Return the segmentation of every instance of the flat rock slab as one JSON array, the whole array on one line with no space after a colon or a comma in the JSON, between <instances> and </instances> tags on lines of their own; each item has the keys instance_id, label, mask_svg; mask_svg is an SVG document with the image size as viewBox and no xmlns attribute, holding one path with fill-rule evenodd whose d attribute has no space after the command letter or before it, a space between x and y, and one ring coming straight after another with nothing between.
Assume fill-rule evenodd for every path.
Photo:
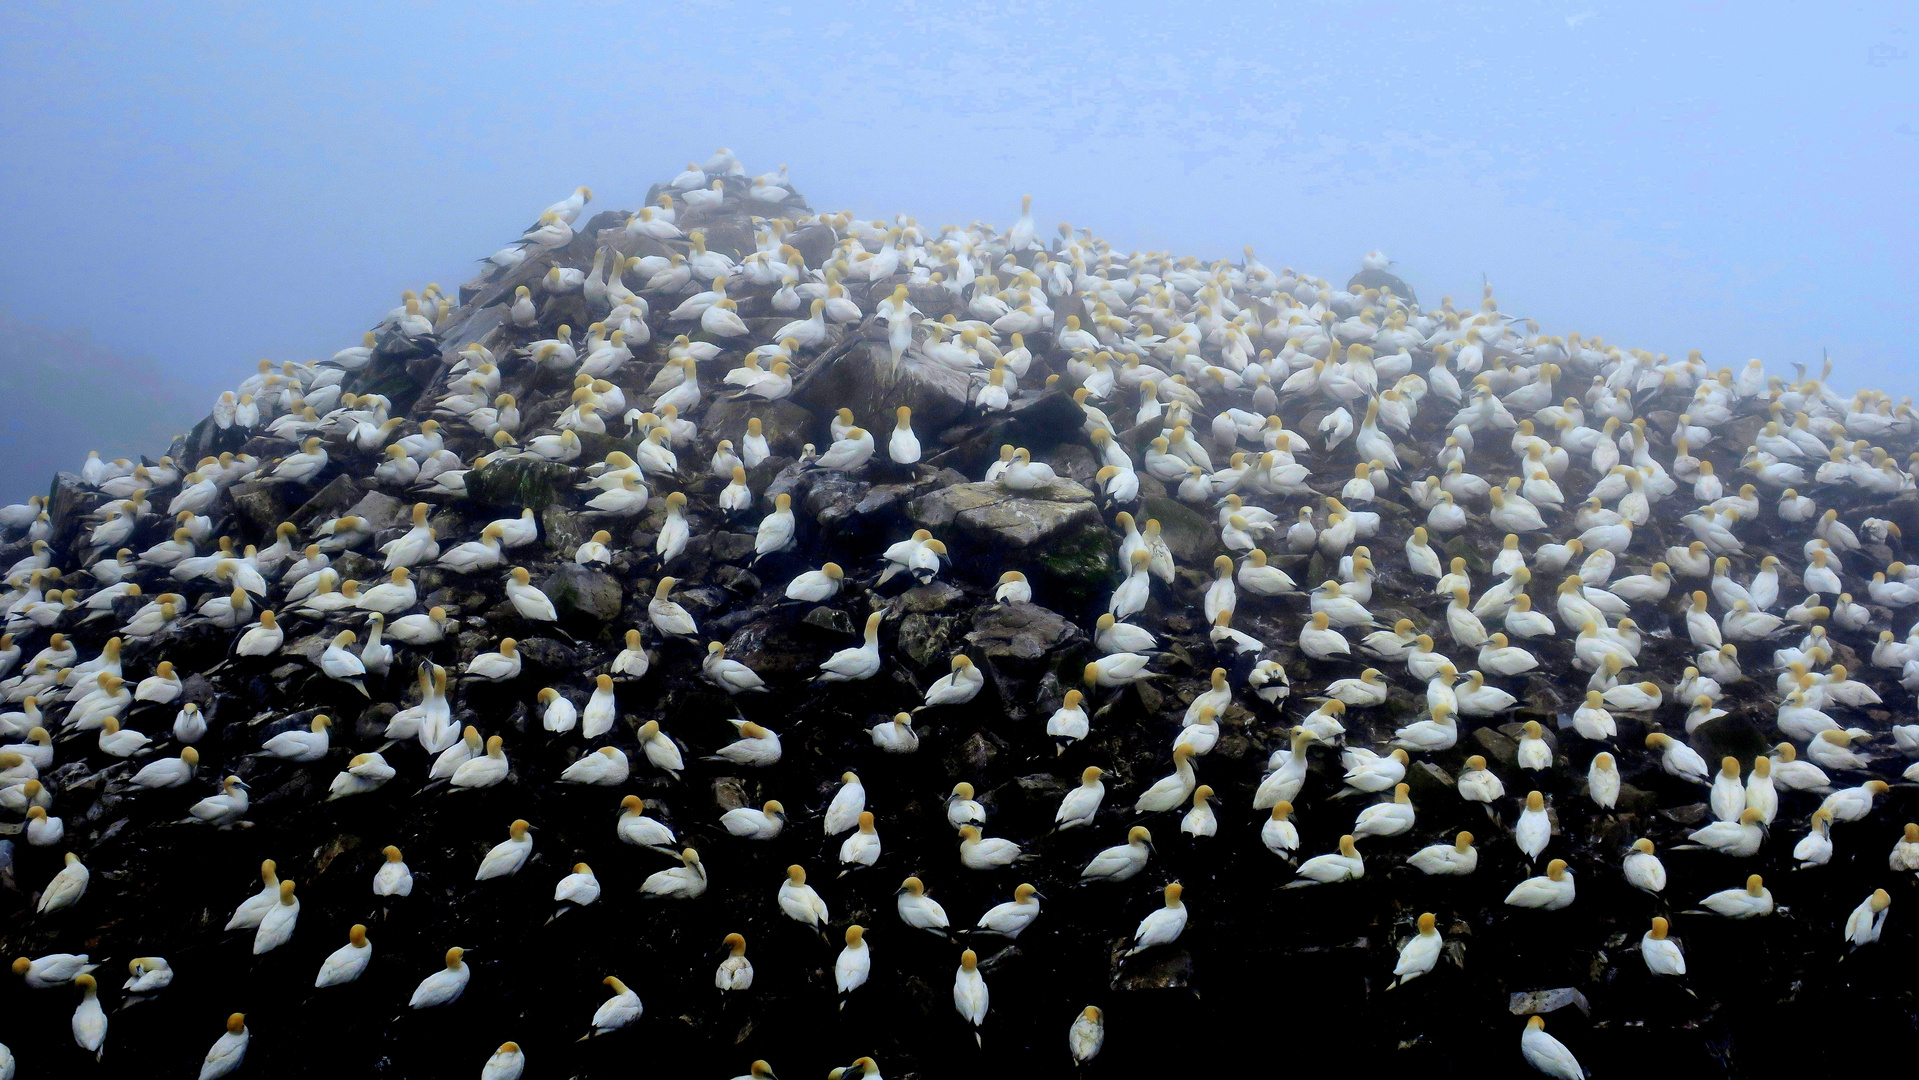
<instances>
[{"instance_id":1,"label":"flat rock slab","mask_svg":"<svg viewBox=\"0 0 1919 1080\"><path fill-rule=\"evenodd\" d=\"M1576 1007L1583 1013L1590 1014L1590 1001L1579 991L1571 987L1510 993L1509 1010L1511 1014L1525 1016L1545 1014L1570 1006Z\"/></svg>"},{"instance_id":2,"label":"flat rock slab","mask_svg":"<svg viewBox=\"0 0 1919 1080\"><path fill-rule=\"evenodd\" d=\"M973 629L967 638L989 659L1010 658L1021 660L1037 660L1057 649L1076 644L1084 638L1079 630L1057 613L1030 603L982 605L975 614Z\"/></svg>"},{"instance_id":3,"label":"flat rock slab","mask_svg":"<svg viewBox=\"0 0 1919 1080\"><path fill-rule=\"evenodd\" d=\"M977 540L1013 548L1030 548L1100 520L1090 491L1071 480L1059 479L1045 489L1015 492L997 483L972 483L955 485L916 499L908 508L915 522L928 530L954 525Z\"/></svg>"}]
</instances>

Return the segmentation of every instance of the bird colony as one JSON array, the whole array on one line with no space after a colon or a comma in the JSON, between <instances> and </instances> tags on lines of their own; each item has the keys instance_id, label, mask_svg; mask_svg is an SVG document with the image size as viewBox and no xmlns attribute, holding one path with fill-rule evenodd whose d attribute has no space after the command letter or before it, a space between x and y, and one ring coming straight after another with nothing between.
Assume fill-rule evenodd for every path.
<instances>
[{"instance_id":1,"label":"bird colony","mask_svg":"<svg viewBox=\"0 0 1919 1080\"><path fill-rule=\"evenodd\" d=\"M1754 1076L1843 1032L1868 1044L1910 1029L1914 937L1891 912L1914 904L1919 584L1901 529L1919 526L1913 410L1879 392L1835 393L1821 377L1656 354L1504 314L1493 295L1423 307L1376 252L1346 285L1260 262L1121 251L1075 226L939 226L811 211L781 171L753 177L725 150L651 190L645 207L587 215L588 188L555 204L454 293L429 284L331 358L262 362L160 458L89 458L28 503L1 508L0 944L12 960L0 1001L0 1075L582 1076L672 1067L682 1076L970 1076L993 1063L1041 1076L1227 1061L1237 1055L1566 1078L1648 1069Z\"/></svg>"}]
</instances>

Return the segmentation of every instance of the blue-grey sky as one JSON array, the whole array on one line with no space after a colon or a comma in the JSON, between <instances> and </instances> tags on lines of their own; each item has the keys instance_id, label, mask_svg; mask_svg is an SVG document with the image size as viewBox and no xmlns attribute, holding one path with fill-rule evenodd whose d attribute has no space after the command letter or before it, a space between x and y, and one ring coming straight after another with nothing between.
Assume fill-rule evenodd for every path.
<instances>
[{"instance_id":1,"label":"blue-grey sky","mask_svg":"<svg viewBox=\"0 0 1919 1080\"><path fill-rule=\"evenodd\" d=\"M10 226L0 290L0 499L19 499L88 449L156 453L261 358L305 360L349 344L408 287L465 280L474 260L513 239L538 208L587 183L599 208L635 205L649 184L727 144L757 173L785 163L813 206L877 216L906 210L925 223L1011 219L1029 191L1040 223L1090 225L1120 244L1218 257L1253 243L1264 261L1343 276L1368 248L1386 249L1423 298L1475 295L1486 273L1510 313L1668 353L1699 347L1713 363L1838 360L1840 385L1915 391L1915 178L1919 173L1919 19L1899 4L1332 3L860 3L216 4L11 2L0 15L0 215Z\"/></svg>"}]
</instances>

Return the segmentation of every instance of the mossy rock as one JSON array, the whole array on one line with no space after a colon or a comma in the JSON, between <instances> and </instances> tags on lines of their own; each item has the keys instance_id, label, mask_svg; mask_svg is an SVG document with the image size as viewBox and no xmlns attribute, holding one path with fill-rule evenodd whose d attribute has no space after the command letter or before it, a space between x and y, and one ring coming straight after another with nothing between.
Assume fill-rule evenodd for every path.
<instances>
[{"instance_id":1,"label":"mossy rock","mask_svg":"<svg viewBox=\"0 0 1919 1080\"><path fill-rule=\"evenodd\" d=\"M406 369L403 363L389 363L382 360L369 368L362 376L359 393L378 395L387 399L391 406L392 415L403 416L409 412L422 391L422 387Z\"/></svg>"},{"instance_id":2,"label":"mossy rock","mask_svg":"<svg viewBox=\"0 0 1919 1080\"><path fill-rule=\"evenodd\" d=\"M1035 548L1039 578L1035 583L1036 589L1048 597L1048 606L1067 610L1101 601L1110 594L1116 570L1114 543L1111 534L1101 525L1091 525Z\"/></svg>"},{"instance_id":3,"label":"mossy rock","mask_svg":"<svg viewBox=\"0 0 1919 1080\"><path fill-rule=\"evenodd\" d=\"M1468 570L1476 576L1488 574L1490 565L1478 548L1467 535L1459 535L1446 542L1444 549L1446 556L1446 565L1449 570L1451 558L1461 558L1465 559Z\"/></svg>"},{"instance_id":4,"label":"mossy rock","mask_svg":"<svg viewBox=\"0 0 1919 1080\"><path fill-rule=\"evenodd\" d=\"M921 671L937 669L943 674L946 661L954 647L955 617L910 613L903 617L898 627L896 640L899 653Z\"/></svg>"},{"instance_id":5,"label":"mossy rock","mask_svg":"<svg viewBox=\"0 0 1919 1080\"><path fill-rule=\"evenodd\" d=\"M608 573L569 563L561 563L541 585L562 617L589 622L609 622L618 617L623 605L623 593L619 580Z\"/></svg>"},{"instance_id":6,"label":"mossy rock","mask_svg":"<svg viewBox=\"0 0 1919 1080\"><path fill-rule=\"evenodd\" d=\"M516 458L491 463L468 474L465 486L469 497L489 506L512 508L529 508L538 512L561 498L561 493L572 480L572 468L562 464L529 458Z\"/></svg>"},{"instance_id":7,"label":"mossy rock","mask_svg":"<svg viewBox=\"0 0 1919 1080\"><path fill-rule=\"evenodd\" d=\"M578 460L582 463L603 461L610 453L617 451L632 455L638 447L635 440L594 432L575 432L581 443L581 456Z\"/></svg>"}]
</instances>

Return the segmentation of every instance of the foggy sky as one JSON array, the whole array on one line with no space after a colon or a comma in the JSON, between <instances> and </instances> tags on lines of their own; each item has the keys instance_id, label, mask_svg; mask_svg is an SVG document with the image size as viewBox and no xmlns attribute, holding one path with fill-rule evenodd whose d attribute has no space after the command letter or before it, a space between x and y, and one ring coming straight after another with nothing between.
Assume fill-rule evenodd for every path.
<instances>
[{"instance_id":1,"label":"foggy sky","mask_svg":"<svg viewBox=\"0 0 1919 1080\"><path fill-rule=\"evenodd\" d=\"M1120 246L1229 257L1251 243L1264 261L1343 279L1367 249L1384 248L1423 299L1474 298L1486 273L1507 311L1567 331L1724 364L1838 361L1837 385L1915 392L1915 178L1919 168L1919 45L1899 5L1655 4L1236 4L696 3L204 5L14 3L0 10L0 203L12 249L0 265L0 405L9 411L0 457L0 501L42 490L53 467L75 467L87 448L156 455L262 358L307 360L350 344L409 287L465 281L475 260L513 239L540 207L587 183L597 209L635 206L648 186L726 144L757 174L785 163L814 208L913 214L924 224L1012 219L1029 191L1043 232L1061 220L1094 228Z\"/></svg>"}]
</instances>

